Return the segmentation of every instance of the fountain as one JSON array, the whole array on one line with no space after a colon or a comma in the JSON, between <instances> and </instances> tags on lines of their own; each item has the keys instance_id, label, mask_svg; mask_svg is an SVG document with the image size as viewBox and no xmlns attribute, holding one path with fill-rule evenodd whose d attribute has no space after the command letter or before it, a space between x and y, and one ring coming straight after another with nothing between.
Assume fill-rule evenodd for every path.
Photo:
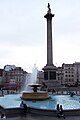
<instances>
[{"instance_id":1,"label":"fountain","mask_svg":"<svg viewBox=\"0 0 80 120\"><path fill-rule=\"evenodd\" d=\"M38 72L36 65L33 66L35 67L33 67L30 79L29 79L27 87L31 87L32 89L31 91L30 88L27 92L26 90L22 92L22 94L21 99L28 100L42 100L50 98L49 97L48 92L46 91L42 91L38 90L42 85L41 84L37 84L37 70ZM25 88L27 89L26 86Z\"/></svg>"},{"instance_id":2,"label":"fountain","mask_svg":"<svg viewBox=\"0 0 80 120\"><path fill-rule=\"evenodd\" d=\"M33 89L33 91L26 91L22 93L22 97L21 98L25 100L42 100L50 98L47 91L38 91L38 89L37 91L38 87L42 86L40 84L36 84L34 85L30 85Z\"/></svg>"}]
</instances>

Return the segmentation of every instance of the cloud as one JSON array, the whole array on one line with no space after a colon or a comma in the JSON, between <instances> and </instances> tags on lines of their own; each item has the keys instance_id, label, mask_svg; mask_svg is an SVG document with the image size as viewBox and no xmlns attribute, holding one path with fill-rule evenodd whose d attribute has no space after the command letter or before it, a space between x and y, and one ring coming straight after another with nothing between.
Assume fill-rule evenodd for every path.
<instances>
[{"instance_id":1,"label":"cloud","mask_svg":"<svg viewBox=\"0 0 80 120\"><path fill-rule=\"evenodd\" d=\"M30 66L36 62L38 64L39 68L43 67L46 63L46 51L47 31L47 26L46 28L47 23L45 18L44 17L44 16L47 12L47 3L49 2L51 6L51 10L55 15L52 22L53 32L53 55L54 55L53 59L54 65L57 61L58 65L64 62L68 62L75 61L79 60L80 56L79 55L80 47L79 49L80 43L80 34L79 36L80 28L80 0L56 0L58 1L50 0L43 0L45 1L38 0L32 1L34 0L1 0L0 3L0 57L1 55L0 61L1 65L10 64L14 64L17 66L21 66L25 68L28 68L25 66Z\"/></svg>"},{"instance_id":2,"label":"cloud","mask_svg":"<svg viewBox=\"0 0 80 120\"><path fill-rule=\"evenodd\" d=\"M43 26L40 21L41 16L38 16L38 12L35 10L37 9L39 11L38 7L36 7L36 9L35 8L34 2L18 1L19 0L15 1L12 0L12 2L8 0L8 2L2 2L2 4L0 6L0 12L1 10L0 15L0 39L2 43L10 44L17 45L25 45L26 43L26 46L34 46L40 44L42 44L42 37L41 37L43 34ZM38 32L40 31L41 28L42 30L42 32ZM36 33L37 30L37 35ZM34 13L33 11L34 9Z\"/></svg>"}]
</instances>

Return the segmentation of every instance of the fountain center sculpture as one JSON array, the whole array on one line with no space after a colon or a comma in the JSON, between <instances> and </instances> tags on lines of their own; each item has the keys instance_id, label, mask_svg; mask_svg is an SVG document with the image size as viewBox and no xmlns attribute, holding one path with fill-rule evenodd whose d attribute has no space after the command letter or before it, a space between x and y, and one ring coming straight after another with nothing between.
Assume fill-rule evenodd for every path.
<instances>
[{"instance_id":1,"label":"fountain center sculpture","mask_svg":"<svg viewBox=\"0 0 80 120\"><path fill-rule=\"evenodd\" d=\"M31 86L33 91L26 91L22 93L22 97L21 98L25 100L42 100L50 98L49 97L48 92L46 91L41 91L37 89L42 86L40 85L42 84L36 84L32 85L28 85Z\"/></svg>"}]
</instances>

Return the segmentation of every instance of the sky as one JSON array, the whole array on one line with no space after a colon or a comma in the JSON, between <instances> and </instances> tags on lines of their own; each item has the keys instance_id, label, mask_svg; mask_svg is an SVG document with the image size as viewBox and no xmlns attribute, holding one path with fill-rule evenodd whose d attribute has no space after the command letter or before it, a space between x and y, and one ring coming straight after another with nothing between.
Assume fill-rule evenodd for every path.
<instances>
[{"instance_id":1,"label":"sky","mask_svg":"<svg viewBox=\"0 0 80 120\"><path fill-rule=\"evenodd\" d=\"M55 16L52 21L52 28L53 48L53 61L54 65L59 66L60 66L64 63L69 63L80 62L80 0L0 0L0 68L2 68L6 65L14 65L17 67L22 67L25 71L30 71L33 67L35 63L37 67L40 71L46 64L47 62L47 51L46 53L47 48L46 43L47 45L47 24L46 20L43 16L47 13L48 7L47 9L47 4L50 3L51 11Z\"/></svg>"}]
</instances>

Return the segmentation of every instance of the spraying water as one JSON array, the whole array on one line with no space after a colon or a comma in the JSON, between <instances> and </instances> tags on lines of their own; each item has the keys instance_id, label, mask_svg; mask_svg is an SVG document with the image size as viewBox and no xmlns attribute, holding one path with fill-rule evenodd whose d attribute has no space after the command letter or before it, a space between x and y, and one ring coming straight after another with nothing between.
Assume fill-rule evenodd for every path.
<instances>
[{"instance_id":1,"label":"spraying water","mask_svg":"<svg viewBox=\"0 0 80 120\"><path fill-rule=\"evenodd\" d=\"M31 78L30 81L31 79L30 84L36 84L37 82L37 73L38 71L35 63L34 66L32 70Z\"/></svg>"},{"instance_id":2,"label":"spraying water","mask_svg":"<svg viewBox=\"0 0 80 120\"><path fill-rule=\"evenodd\" d=\"M27 91L31 89L29 86L30 85L37 84L38 80L37 82L37 74L38 70L36 66L36 64L34 64L34 67L32 69L32 73L28 73L26 76L26 80L22 91Z\"/></svg>"}]
</instances>

